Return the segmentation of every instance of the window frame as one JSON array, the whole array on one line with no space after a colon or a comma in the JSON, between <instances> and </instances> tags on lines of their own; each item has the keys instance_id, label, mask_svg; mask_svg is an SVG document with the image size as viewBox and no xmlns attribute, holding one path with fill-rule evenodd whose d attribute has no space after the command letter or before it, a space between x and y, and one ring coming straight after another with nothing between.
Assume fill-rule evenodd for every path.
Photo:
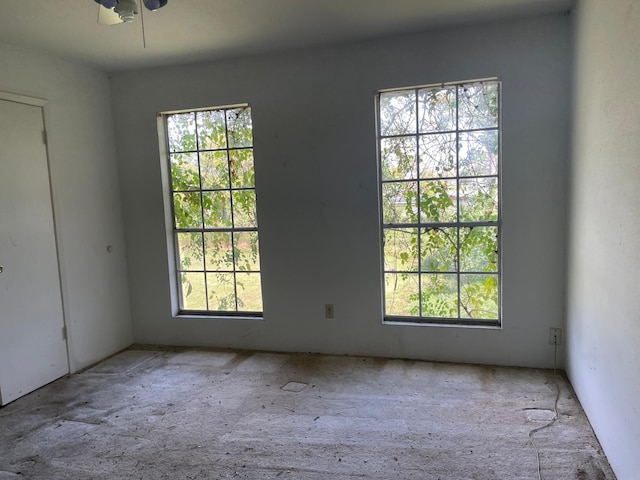
<instances>
[{"instance_id":1,"label":"window frame","mask_svg":"<svg viewBox=\"0 0 640 480\"><path fill-rule=\"evenodd\" d=\"M172 316L184 318L227 318L253 320L262 320L264 313L264 299L262 285L262 276L261 259L259 258L259 270L244 271L237 269L234 256L233 272L226 270L222 273L233 273L236 310L212 310L184 309L183 305L180 254L178 250L178 233L201 232L203 236L207 233L231 232L231 249L235 252L234 233L255 232L259 236L258 211L258 197L255 178L255 160L253 139L250 147L230 147L228 140L227 111L242 108L252 108L249 103L226 105L166 111L157 113L157 121L159 140L163 194L165 207L165 222L167 238L167 250L169 264ZM186 191L182 190L174 190L171 155L175 153L193 153L199 156L201 152L227 152L227 163L229 152L236 150L246 150L251 149L253 160L253 168L254 180L253 187L234 188L230 180L228 188L203 188L200 163L198 159L199 183L198 189ZM200 193L202 203L202 193L221 191L229 193L233 207L233 191L253 190L255 197L256 227L235 227L232 222L231 227L206 227L203 207L201 202L201 210L203 218L202 228L176 228L176 209L173 197L174 193L189 192ZM196 114L200 112L224 112L225 120L225 133L226 147L218 149L200 149L197 142L195 151L183 152L171 152L169 139L168 117L178 114ZM238 303L236 273L257 273L260 277L260 284L262 311L247 310L237 310ZM205 277L205 302L209 302L206 283L207 272L212 273L219 272L214 270L208 270L203 258L203 273ZM253 117L251 116L251 132L253 137ZM197 141L197 121L195 135ZM260 249L258 244L258 257Z\"/></svg>"},{"instance_id":2,"label":"window frame","mask_svg":"<svg viewBox=\"0 0 640 480\"><path fill-rule=\"evenodd\" d=\"M375 97L376 139L376 154L378 179L380 243L380 263L382 300L381 304L383 324L396 325L410 325L455 326L487 328L502 328L503 323L502 246L502 127L502 99L503 87L500 77L485 78L402 87L389 88L378 90ZM455 180L458 200L461 179L495 177L497 188L497 217L495 221L464 222L460 220L460 202L456 201L456 222L421 222L419 206L417 216L417 223L403 224L384 224L384 202L383 185L394 180L384 180L383 174L382 145L384 139L404 136L416 138L416 161L418 170L416 178L412 180L417 183L436 180ZM431 272L422 270L420 246L418 243L417 270L413 273L418 275L418 316L410 316L387 314L387 307L385 249L385 231L399 225L417 229L418 240L423 227L455 227L457 238L456 255L457 269L453 272L445 271ZM496 271L489 273L497 276L497 319L478 319L462 317L460 300L461 292L460 274L472 274L476 272L463 272L460 266L460 232L464 227L481 226L495 227L497 231ZM447 88L456 86L456 118L454 130L427 132L421 132L419 127L413 134L382 135L381 108L381 98L384 93L410 91L415 92L416 123L418 125L419 91L425 89ZM458 86L486 82L497 83L498 118L496 127L469 129L460 129L459 120ZM459 165L459 138L461 133L492 130L497 130L497 170L495 175L481 176L461 176ZM419 169L420 155L420 137L429 134L455 134L456 177L424 178L420 177ZM442 317L422 316L422 287L420 277L424 274L455 274L457 285L457 317Z\"/></svg>"}]
</instances>

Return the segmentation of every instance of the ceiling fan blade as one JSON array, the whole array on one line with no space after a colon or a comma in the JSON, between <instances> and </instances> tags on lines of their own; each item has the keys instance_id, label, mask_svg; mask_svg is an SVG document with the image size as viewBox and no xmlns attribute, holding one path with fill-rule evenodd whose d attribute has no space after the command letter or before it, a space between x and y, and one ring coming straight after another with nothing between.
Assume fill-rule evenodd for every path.
<instances>
[{"instance_id":1,"label":"ceiling fan blade","mask_svg":"<svg viewBox=\"0 0 640 480\"><path fill-rule=\"evenodd\" d=\"M119 24L124 23L120 18L118 14L112 9L108 9L101 5L99 5L98 18L97 22L101 25L111 26Z\"/></svg>"}]
</instances>

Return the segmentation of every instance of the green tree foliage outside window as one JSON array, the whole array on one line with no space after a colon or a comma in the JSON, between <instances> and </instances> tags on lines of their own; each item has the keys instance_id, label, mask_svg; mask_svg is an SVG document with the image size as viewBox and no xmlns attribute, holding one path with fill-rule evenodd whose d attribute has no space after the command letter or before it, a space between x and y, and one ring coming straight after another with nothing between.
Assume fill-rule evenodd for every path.
<instances>
[{"instance_id":1,"label":"green tree foliage outside window","mask_svg":"<svg viewBox=\"0 0 640 480\"><path fill-rule=\"evenodd\" d=\"M379 94L379 157L381 184L385 316L386 320L478 323L482 322L497 323L500 317L499 244L500 227L499 220L499 117L500 83L492 80L386 91Z\"/></svg>"},{"instance_id":2,"label":"green tree foliage outside window","mask_svg":"<svg viewBox=\"0 0 640 480\"><path fill-rule=\"evenodd\" d=\"M166 120L171 178L171 186L178 281L180 287L180 310L184 312L208 312L261 314L262 306L258 227L257 221L251 111L248 106L168 114Z\"/></svg>"}]
</instances>

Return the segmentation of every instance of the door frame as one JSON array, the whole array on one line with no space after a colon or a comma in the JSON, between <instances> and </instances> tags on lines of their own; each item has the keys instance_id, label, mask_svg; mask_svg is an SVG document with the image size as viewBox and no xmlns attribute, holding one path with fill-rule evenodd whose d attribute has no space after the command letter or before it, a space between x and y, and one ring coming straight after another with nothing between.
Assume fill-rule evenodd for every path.
<instances>
[{"instance_id":1,"label":"door frame","mask_svg":"<svg viewBox=\"0 0 640 480\"><path fill-rule=\"evenodd\" d=\"M46 99L13 93L0 90L0 101L5 101L39 107L42 113L43 137L45 151L51 208L52 215L58 276L62 309L62 317L64 329L66 336L65 340L68 374L74 373L76 369L73 361L73 357L71 349L72 337L69 327L69 311L66 278L64 267L61 228L60 222L58 216L59 208L59 204L54 186L50 157L50 147L48 138L49 126L49 113L48 102Z\"/></svg>"}]
</instances>

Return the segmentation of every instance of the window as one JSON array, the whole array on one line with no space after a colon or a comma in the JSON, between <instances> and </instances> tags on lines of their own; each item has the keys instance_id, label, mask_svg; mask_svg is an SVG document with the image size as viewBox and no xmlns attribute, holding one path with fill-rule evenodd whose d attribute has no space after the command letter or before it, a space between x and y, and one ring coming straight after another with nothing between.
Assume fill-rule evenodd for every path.
<instances>
[{"instance_id":1,"label":"window","mask_svg":"<svg viewBox=\"0 0 640 480\"><path fill-rule=\"evenodd\" d=\"M500 320L500 193L500 83L496 79L383 91L378 94L378 142L380 177L381 218L383 242L384 312L386 321L427 323L457 323L479 325L498 325Z\"/></svg>"},{"instance_id":2,"label":"window","mask_svg":"<svg viewBox=\"0 0 640 480\"><path fill-rule=\"evenodd\" d=\"M176 270L180 313L212 313L230 315L261 316L262 303L258 227L257 221L251 110L248 105L164 114L168 155Z\"/></svg>"}]
</instances>

